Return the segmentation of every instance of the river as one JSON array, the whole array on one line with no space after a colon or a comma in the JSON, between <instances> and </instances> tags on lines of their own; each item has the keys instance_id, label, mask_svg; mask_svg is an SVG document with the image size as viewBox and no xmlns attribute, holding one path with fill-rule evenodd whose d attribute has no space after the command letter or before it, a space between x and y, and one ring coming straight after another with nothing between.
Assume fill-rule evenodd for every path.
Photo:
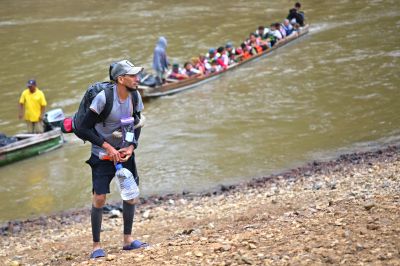
<instances>
[{"instance_id":1,"label":"river","mask_svg":"<svg viewBox=\"0 0 400 266\"><path fill-rule=\"evenodd\" d=\"M358 0L325 1L309 0L302 3L311 29L308 36L263 58L228 73L219 79L187 92L147 102L144 113L148 122L142 133L140 146L136 153L141 181L142 195L205 190L221 184L236 183L296 166L308 161L329 159L342 152L373 148L381 145L400 143L399 59L400 55L400 5L398 1ZM61 107L68 116L75 111L88 84L106 79L109 62L128 57L135 63L150 68L154 46L159 36L163 35L169 40L168 52L171 62L182 62L230 40L237 44L259 26L282 20L292 6L292 1L171 1L64 1L58 0L22 1L2 0L0 12L0 85L0 131L9 135L24 131L26 125L17 119L17 101L28 79L34 77L47 97L48 109ZM0 221L25 218L90 205L91 189L91 170L84 162L89 156L90 146L72 136L66 136L67 145L55 151L0 168ZM118 194L113 192L111 199L118 200Z\"/></svg>"}]
</instances>

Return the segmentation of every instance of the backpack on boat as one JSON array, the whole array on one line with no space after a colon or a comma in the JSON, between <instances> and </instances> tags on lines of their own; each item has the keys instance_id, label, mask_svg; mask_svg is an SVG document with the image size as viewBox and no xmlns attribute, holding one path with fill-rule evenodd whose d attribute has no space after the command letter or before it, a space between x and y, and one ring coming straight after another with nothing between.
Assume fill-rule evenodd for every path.
<instances>
[{"instance_id":1,"label":"backpack on boat","mask_svg":"<svg viewBox=\"0 0 400 266\"><path fill-rule=\"evenodd\" d=\"M114 98L114 83L110 82L98 82L89 86L84 95L81 101L77 112L71 117L64 119L64 120L61 126L62 133L73 133L79 138L85 141L87 140L80 134L80 132L83 120L86 114L89 110L91 104L93 100L100 92L104 91L105 95L106 101L103 111L99 114L97 123L104 122L111 112L112 110ZM135 125L139 120L140 118L137 112L138 95L138 91L133 91L131 95L133 110L133 116L135 120Z\"/></svg>"}]
</instances>

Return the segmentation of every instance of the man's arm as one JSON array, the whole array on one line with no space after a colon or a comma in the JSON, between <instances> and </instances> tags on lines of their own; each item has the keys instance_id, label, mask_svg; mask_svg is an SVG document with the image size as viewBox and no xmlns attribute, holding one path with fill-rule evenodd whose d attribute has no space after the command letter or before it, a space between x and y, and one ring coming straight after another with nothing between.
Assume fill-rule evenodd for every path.
<instances>
[{"instance_id":1,"label":"man's arm","mask_svg":"<svg viewBox=\"0 0 400 266\"><path fill-rule=\"evenodd\" d=\"M101 147L105 149L108 155L112 158L114 162L121 161L121 157L118 151L108 143L101 137L98 135L94 128L98 120L98 114L94 111L90 109L86 114L82 121L80 129L76 133L81 137L87 140L93 144Z\"/></svg>"},{"instance_id":2,"label":"man's arm","mask_svg":"<svg viewBox=\"0 0 400 266\"><path fill-rule=\"evenodd\" d=\"M24 105L21 103L19 103L19 111L18 118L21 119L23 118L24 110Z\"/></svg>"},{"instance_id":3,"label":"man's arm","mask_svg":"<svg viewBox=\"0 0 400 266\"><path fill-rule=\"evenodd\" d=\"M45 111L45 106L42 106L41 108L41 112L39 117L39 121L42 121L43 119L43 118Z\"/></svg>"},{"instance_id":4,"label":"man's arm","mask_svg":"<svg viewBox=\"0 0 400 266\"><path fill-rule=\"evenodd\" d=\"M41 113L39 119L40 121L44 119L43 118L45 112L45 108L47 104L47 102L44 94L42 91L41 96L42 94L40 105L41 103Z\"/></svg>"}]
</instances>

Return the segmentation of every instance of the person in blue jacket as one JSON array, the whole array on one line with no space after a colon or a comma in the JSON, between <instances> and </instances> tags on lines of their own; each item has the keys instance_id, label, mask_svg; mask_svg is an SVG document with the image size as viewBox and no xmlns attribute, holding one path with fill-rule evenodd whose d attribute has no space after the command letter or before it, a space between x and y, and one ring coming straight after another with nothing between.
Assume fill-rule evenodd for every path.
<instances>
[{"instance_id":1,"label":"person in blue jacket","mask_svg":"<svg viewBox=\"0 0 400 266\"><path fill-rule=\"evenodd\" d=\"M158 83L161 84L165 81L165 74L168 69L169 63L166 52L167 46L167 40L165 37L161 36L158 41L154 50L153 61L153 69L155 70Z\"/></svg>"}]
</instances>

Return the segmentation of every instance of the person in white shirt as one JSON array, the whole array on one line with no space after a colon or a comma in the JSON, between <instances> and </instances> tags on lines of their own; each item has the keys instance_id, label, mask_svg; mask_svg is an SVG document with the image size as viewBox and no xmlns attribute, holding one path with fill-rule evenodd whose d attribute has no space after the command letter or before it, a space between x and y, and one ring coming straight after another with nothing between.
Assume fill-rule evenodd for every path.
<instances>
[{"instance_id":1,"label":"person in white shirt","mask_svg":"<svg viewBox=\"0 0 400 266\"><path fill-rule=\"evenodd\" d=\"M223 48L222 46L217 49L217 54L219 54L221 59L223 63L223 65L228 66L230 62L229 58L224 47Z\"/></svg>"},{"instance_id":2,"label":"person in white shirt","mask_svg":"<svg viewBox=\"0 0 400 266\"><path fill-rule=\"evenodd\" d=\"M278 24L280 23L274 23L272 25L271 23L270 30L271 34L276 37L277 40L279 41L283 39L282 33L280 31L276 26L276 24L280 25Z\"/></svg>"},{"instance_id":3,"label":"person in white shirt","mask_svg":"<svg viewBox=\"0 0 400 266\"><path fill-rule=\"evenodd\" d=\"M192 63L188 62L187 61L184 65L184 67L181 73L188 76L188 77L192 77L190 76L201 74L201 71L193 67Z\"/></svg>"}]
</instances>

